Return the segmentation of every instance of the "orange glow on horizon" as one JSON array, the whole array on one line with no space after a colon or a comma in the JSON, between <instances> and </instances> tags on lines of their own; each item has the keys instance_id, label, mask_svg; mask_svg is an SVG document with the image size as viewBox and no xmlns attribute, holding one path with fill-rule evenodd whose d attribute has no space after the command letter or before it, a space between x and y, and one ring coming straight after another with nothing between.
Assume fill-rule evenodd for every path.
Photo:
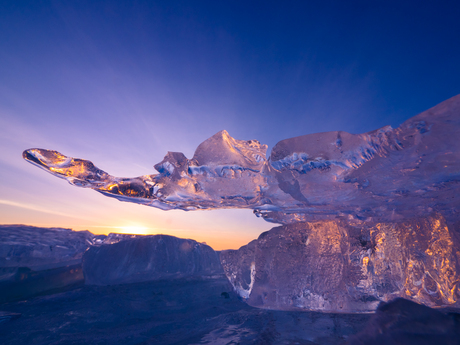
<instances>
[{"instance_id":1,"label":"orange glow on horizon","mask_svg":"<svg viewBox=\"0 0 460 345\"><path fill-rule=\"evenodd\" d=\"M226 233L222 234L218 232L210 234L211 233L202 233L180 229L157 229L139 225L129 225L125 226L89 226L85 228L78 227L72 229L78 231L83 230L87 230L96 235L114 233L138 235L159 235L159 234L194 240L201 243L205 243L210 246L215 250L219 250L238 249L255 239L248 236L237 236Z\"/></svg>"},{"instance_id":2,"label":"orange glow on horizon","mask_svg":"<svg viewBox=\"0 0 460 345\"><path fill-rule=\"evenodd\" d=\"M97 194L90 194L83 190L81 194L85 193L85 198L80 198L78 189L74 193L73 187L69 185L69 192L62 202L55 201L60 195L48 197L46 201L42 202L43 194L36 194L28 196L27 202L17 201L13 199L0 199L0 224L21 224L39 227L51 227L68 228L78 231L87 230L96 235L106 235L113 233L148 235L163 234L188 239L207 244L215 250L238 249L255 239L263 232L275 226L256 217L249 210L222 210L187 212L174 210L166 212L133 204L121 203L112 199L103 199Z\"/></svg>"}]
</instances>

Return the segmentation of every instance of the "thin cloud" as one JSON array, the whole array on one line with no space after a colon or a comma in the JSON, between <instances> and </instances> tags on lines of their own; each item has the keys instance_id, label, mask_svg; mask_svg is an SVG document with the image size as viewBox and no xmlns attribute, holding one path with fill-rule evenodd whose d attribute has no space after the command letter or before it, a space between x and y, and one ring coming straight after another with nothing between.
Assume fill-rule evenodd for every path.
<instances>
[{"instance_id":1,"label":"thin cloud","mask_svg":"<svg viewBox=\"0 0 460 345\"><path fill-rule=\"evenodd\" d=\"M49 214L61 216L71 218L76 218L76 217L70 214L68 214L43 208L40 207L35 205L23 203L0 199L0 204L16 207L25 209L39 212Z\"/></svg>"}]
</instances>

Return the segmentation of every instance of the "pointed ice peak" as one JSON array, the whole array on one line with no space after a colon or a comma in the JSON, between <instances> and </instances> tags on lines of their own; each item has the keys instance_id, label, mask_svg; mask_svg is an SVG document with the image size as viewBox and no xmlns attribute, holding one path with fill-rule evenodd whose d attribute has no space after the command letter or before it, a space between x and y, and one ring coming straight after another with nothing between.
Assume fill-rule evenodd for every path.
<instances>
[{"instance_id":1,"label":"pointed ice peak","mask_svg":"<svg viewBox=\"0 0 460 345\"><path fill-rule=\"evenodd\" d=\"M220 165L236 165L244 167L256 168L261 166L266 161L266 155L267 145L263 145L256 140L239 140L232 138L226 130L222 130L200 144L196 150L193 159L194 163L198 165L211 165L215 164Z\"/></svg>"}]
</instances>

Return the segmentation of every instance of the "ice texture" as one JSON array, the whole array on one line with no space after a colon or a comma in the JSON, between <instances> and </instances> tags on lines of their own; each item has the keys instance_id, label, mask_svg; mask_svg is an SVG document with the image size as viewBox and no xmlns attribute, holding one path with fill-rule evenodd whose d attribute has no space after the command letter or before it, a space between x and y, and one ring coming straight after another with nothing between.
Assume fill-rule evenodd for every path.
<instances>
[{"instance_id":1,"label":"ice texture","mask_svg":"<svg viewBox=\"0 0 460 345\"><path fill-rule=\"evenodd\" d=\"M125 239L117 243L92 246L83 256L83 270L86 284L95 285L107 285L147 281L152 280L179 278L195 276L209 276L223 274L218 254L209 246L192 240L165 235L151 235Z\"/></svg>"},{"instance_id":2,"label":"ice texture","mask_svg":"<svg viewBox=\"0 0 460 345\"><path fill-rule=\"evenodd\" d=\"M374 310L379 302L402 296L430 306L459 305L459 260L460 160L460 94L406 121L396 129L387 126L364 134L352 134L340 131L311 134L283 140L276 144L267 159L267 147L254 140L245 141L232 138L226 131L219 132L199 145L191 160L177 152L168 152L163 161L155 165L158 174L129 178L113 177L88 161L66 156L56 151L36 149L25 150L23 156L27 161L77 186L89 188L122 201L134 202L166 210L175 209L190 210L228 208L246 208L268 221L285 225L274 229L237 251L224 252L222 262L227 276L240 295L253 305L275 309L298 308L344 312Z\"/></svg>"},{"instance_id":3,"label":"ice texture","mask_svg":"<svg viewBox=\"0 0 460 345\"><path fill-rule=\"evenodd\" d=\"M108 285L166 279L197 277L225 276L217 253L208 245L191 240L164 235L149 235L151 236L111 233L107 235L95 235L88 231L74 231L62 228L44 228L21 225L0 225L0 303L27 298L52 291L61 291L85 284L94 285Z\"/></svg>"},{"instance_id":4,"label":"ice texture","mask_svg":"<svg viewBox=\"0 0 460 345\"><path fill-rule=\"evenodd\" d=\"M414 303L405 299L398 298L391 302L387 303L382 303L370 319L367 324L361 326L360 332L349 337L345 345L366 345L391 344L395 345L448 344L458 344L460 337L460 315L453 313L447 313Z\"/></svg>"},{"instance_id":5,"label":"ice texture","mask_svg":"<svg viewBox=\"0 0 460 345\"><path fill-rule=\"evenodd\" d=\"M71 229L59 228L44 228L21 225L0 225L0 268L15 267L27 267L36 270L52 269L57 267L81 263L83 254L89 246L98 238L88 231L72 231Z\"/></svg>"},{"instance_id":6,"label":"ice texture","mask_svg":"<svg viewBox=\"0 0 460 345\"><path fill-rule=\"evenodd\" d=\"M330 221L302 222L276 227L262 234L255 240L237 250L229 250L221 252L221 261L227 276L237 292L242 297L252 306L273 309L285 309L300 308L312 310L354 312L366 312L374 310L381 301L389 301L397 297L403 297L432 307L456 304L460 297L459 267L460 258L458 233L448 227L442 215L435 214L424 218L417 218L398 223L370 223L357 220L352 222L340 220Z\"/></svg>"},{"instance_id":7,"label":"ice texture","mask_svg":"<svg viewBox=\"0 0 460 345\"><path fill-rule=\"evenodd\" d=\"M88 247L106 236L96 236L88 231L74 231L62 228L44 228L21 225L0 225L0 303L7 301L27 298L38 294L84 284L84 278L81 265L83 256Z\"/></svg>"},{"instance_id":8,"label":"ice texture","mask_svg":"<svg viewBox=\"0 0 460 345\"><path fill-rule=\"evenodd\" d=\"M370 218L381 221L394 221L409 217L422 216L433 211L441 212L446 219L455 220L460 206L460 200L457 196L460 179L460 94L408 120L395 130L389 126L363 134L352 134L340 131L311 134L280 141L272 150L270 157L266 158L267 147L254 140L245 141L233 139L226 131L221 131L199 145L192 159L188 159L181 153L169 151L163 160L154 166L159 174L128 178L114 177L99 169L91 162L66 156L56 151L40 149L30 149L23 152L25 159L58 177L65 179L74 185L94 189L106 195L125 201L134 202L164 209L181 209L186 210L228 208L249 208L267 220L284 224L322 219L334 219L338 216L350 215L355 218L363 219Z\"/></svg>"}]
</instances>

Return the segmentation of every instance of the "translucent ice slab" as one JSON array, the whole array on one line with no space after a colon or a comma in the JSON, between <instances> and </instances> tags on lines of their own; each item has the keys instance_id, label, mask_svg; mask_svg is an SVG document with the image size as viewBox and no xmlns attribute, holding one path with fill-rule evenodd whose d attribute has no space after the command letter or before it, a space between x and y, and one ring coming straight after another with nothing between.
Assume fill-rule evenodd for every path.
<instances>
[{"instance_id":1,"label":"translucent ice slab","mask_svg":"<svg viewBox=\"0 0 460 345\"><path fill-rule=\"evenodd\" d=\"M381 301L389 301L397 297L403 297L431 307L453 305L460 300L460 282L458 273L460 265L459 241L453 226L448 226L442 216L435 214L421 219L412 219L397 223L370 223L362 221L330 221L302 222L276 227L262 234L255 240L237 250L230 250L221 252L221 262L227 276L238 294L253 306L271 309L292 309L297 308L337 312L368 312L374 310Z\"/></svg>"},{"instance_id":2,"label":"translucent ice slab","mask_svg":"<svg viewBox=\"0 0 460 345\"><path fill-rule=\"evenodd\" d=\"M68 157L58 152L42 149L30 149L23 152L25 159L56 176L65 179L75 186L90 188L123 201L134 202L164 209L181 209L186 210L228 208L249 208L269 221L286 224L301 221L328 219L350 215L355 218L392 221L438 211L448 220L456 219L460 203L458 196L460 177L460 94L404 122L399 128L393 129L389 126L364 134L352 134L340 131L313 134L282 140L273 148L270 157L266 158L266 146L255 140L246 141L233 139L226 131L221 131L199 145L192 159L187 159L182 153L168 152L163 161L155 165L158 174L129 178L114 177L99 169L89 161Z\"/></svg>"}]
</instances>

